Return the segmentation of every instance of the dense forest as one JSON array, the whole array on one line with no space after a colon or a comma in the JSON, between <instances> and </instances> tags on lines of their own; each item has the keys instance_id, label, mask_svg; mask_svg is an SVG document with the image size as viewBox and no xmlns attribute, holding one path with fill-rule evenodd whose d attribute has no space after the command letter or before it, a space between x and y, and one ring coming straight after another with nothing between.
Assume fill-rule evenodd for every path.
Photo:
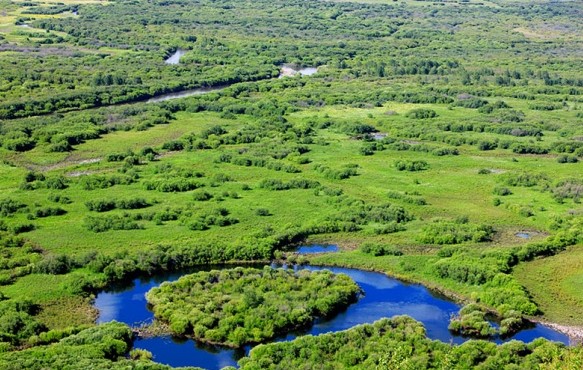
<instances>
[{"instance_id":1,"label":"dense forest","mask_svg":"<svg viewBox=\"0 0 583 370\"><path fill-rule=\"evenodd\" d=\"M406 317L389 318L341 332L256 346L238 362L242 369L283 368L449 368L582 368L583 356L580 345L565 346L542 339L529 343L514 341L501 345L486 340L516 333L533 321L560 326L574 338L583 338L583 206L583 60L581 56L583 6L579 1L377 0L331 1L312 0L244 1L224 0L0 1L0 368L116 368L167 369L135 341L143 335L185 335L207 343L234 346L267 341L289 330L313 324L315 317L330 317L357 299L358 286L344 275L288 270L228 269L191 275L147 293L157 322L146 329L113 322L96 325L100 313L92 304L102 291L140 278L216 264L283 263L349 267L382 272L409 282L420 283L465 306L450 322L450 332L482 339L455 346L428 338L422 324ZM298 255L293 250L298 244L328 243L340 246L337 253Z\"/></svg>"}]
</instances>

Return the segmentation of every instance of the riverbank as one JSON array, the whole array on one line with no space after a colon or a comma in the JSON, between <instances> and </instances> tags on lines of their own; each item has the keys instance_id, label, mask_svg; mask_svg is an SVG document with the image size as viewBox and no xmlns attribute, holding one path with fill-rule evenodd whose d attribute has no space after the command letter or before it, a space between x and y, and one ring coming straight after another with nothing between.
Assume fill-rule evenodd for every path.
<instances>
[{"instance_id":1,"label":"riverbank","mask_svg":"<svg viewBox=\"0 0 583 370\"><path fill-rule=\"evenodd\" d=\"M530 318L531 321L542 324L564 334L568 336L571 341L571 345L583 344L583 327L575 326L563 325L542 320L534 318Z\"/></svg>"}]
</instances>

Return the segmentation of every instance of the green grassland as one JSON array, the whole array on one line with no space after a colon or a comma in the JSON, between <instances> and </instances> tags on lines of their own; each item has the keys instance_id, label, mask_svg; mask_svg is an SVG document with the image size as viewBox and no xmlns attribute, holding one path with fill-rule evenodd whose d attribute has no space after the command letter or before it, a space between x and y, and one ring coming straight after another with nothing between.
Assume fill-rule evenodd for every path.
<instances>
[{"instance_id":1,"label":"green grassland","mask_svg":"<svg viewBox=\"0 0 583 370\"><path fill-rule=\"evenodd\" d=\"M69 327L95 323L96 312L91 305L94 294L110 284L139 275L193 267L200 264L297 258L291 252L298 243L325 242L339 244L340 253L309 257L310 263L371 269L424 284L460 301L479 303L501 316L513 310L527 317L579 326L583 324L583 301L578 289L581 281L583 166L583 65L580 58L583 8L577 3L474 1L253 2L176 0L169 2L4 2L0 16L0 306L0 321L19 314L33 335L14 326L6 330L5 350L38 344L40 333ZM226 86L209 94L157 103L142 102L151 96L205 86ZM316 75L275 79L282 63L319 67ZM163 60L178 48L187 51L178 65L166 65ZM32 305L11 306L24 298Z\"/></svg>"}]
</instances>

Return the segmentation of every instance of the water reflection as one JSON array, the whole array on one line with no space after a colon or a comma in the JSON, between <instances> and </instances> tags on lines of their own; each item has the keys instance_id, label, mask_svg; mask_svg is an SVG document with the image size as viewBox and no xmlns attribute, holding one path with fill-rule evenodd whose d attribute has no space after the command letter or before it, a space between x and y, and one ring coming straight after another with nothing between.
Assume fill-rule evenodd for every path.
<instances>
[{"instance_id":1,"label":"water reflection","mask_svg":"<svg viewBox=\"0 0 583 370\"><path fill-rule=\"evenodd\" d=\"M276 341L291 341L299 335L310 334L314 335L348 329L358 324L371 323L381 318L397 315L408 315L425 324L428 338L455 343L463 343L467 338L452 335L447 328L450 316L458 312L460 306L432 292L420 285L408 284L379 273L347 268L304 266L299 269L317 270L328 269L335 273L345 273L358 283L364 294L359 300L332 318L317 320L311 327L281 336ZM212 370L218 370L225 366L236 366L236 362L250 350L251 345L237 350L212 346L206 346L189 339L179 339L166 336L135 340L134 347L148 350L154 354L155 361L174 366L198 366ZM100 311L98 322L117 320L133 326L152 320L152 314L147 308L145 293L163 281L174 281L185 273L163 275L152 279L137 279L124 292L118 287L111 292L102 292L97 296L95 305ZM528 342L540 337L565 343L569 342L568 337L542 325L538 324L505 340L516 339ZM218 266L209 266L204 270L209 270ZM496 342L501 343L501 339L497 338Z\"/></svg>"}]
</instances>

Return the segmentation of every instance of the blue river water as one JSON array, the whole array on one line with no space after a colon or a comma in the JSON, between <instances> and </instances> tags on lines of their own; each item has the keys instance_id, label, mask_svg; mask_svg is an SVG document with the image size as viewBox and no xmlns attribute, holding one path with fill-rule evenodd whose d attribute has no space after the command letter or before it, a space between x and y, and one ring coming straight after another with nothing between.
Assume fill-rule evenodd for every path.
<instances>
[{"instance_id":1,"label":"blue river water","mask_svg":"<svg viewBox=\"0 0 583 370\"><path fill-rule=\"evenodd\" d=\"M408 315L424 324L429 338L457 344L464 342L467 338L452 335L447 328L450 317L458 312L460 306L418 284L408 284L379 273L347 268L308 266L303 266L298 268L313 270L328 269L335 273L345 273L358 283L364 293L362 297L344 311L329 319L316 321L313 326L303 331L290 333L274 340L279 341L290 341L299 335L314 335L348 329L358 324L371 323L381 318L397 315ZM235 349L204 345L190 339L183 339L164 336L151 338L137 338L133 346L153 352L155 361L174 366L197 366L211 370L217 370L227 366L236 366L238 360L250 350L251 346ZM135 326L152 321L153 315L148 309L144 293L166 281L174 281L185 273L176 273L156 276L148 279L136 279L131 286L98 294L94 304L100 313L98 322L106 322L115 320ZM539 337L568 344L569 340L567 336L540 324L534 325L505 340L515 339L529 342ZM315 248L301 252L304 253L314 252ZM215 269L225 267L215 265ZM501 343L501 339L497 338L496 342ZM209 265L205 270L213 269Z\"/></svg>"}]
</instances>

